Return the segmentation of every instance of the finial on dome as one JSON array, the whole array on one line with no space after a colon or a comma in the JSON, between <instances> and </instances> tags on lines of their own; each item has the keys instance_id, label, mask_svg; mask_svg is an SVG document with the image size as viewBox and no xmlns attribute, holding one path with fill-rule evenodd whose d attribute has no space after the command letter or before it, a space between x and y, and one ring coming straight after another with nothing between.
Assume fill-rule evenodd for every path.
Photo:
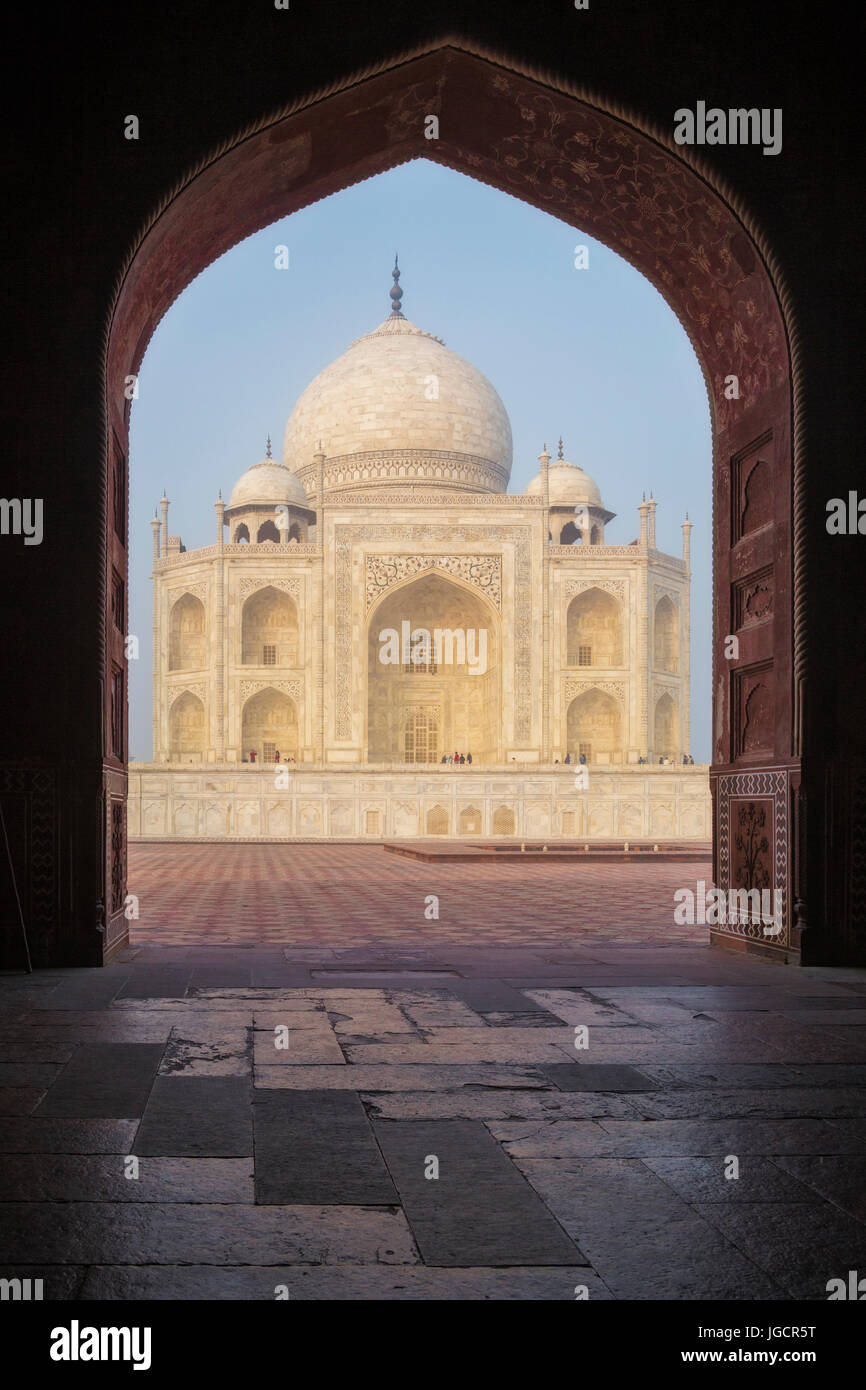
<instances>
[{"instance_id":1,"label":"finial on dome","mask_svg":"<svg viewBox=\"0 0 866 1390\"><path fill-rule=\"evenodd\" d=\"M390 292L390 296L392 303L392 308L391 317L402 318L401 305L403 293L402 289L399 284L400 276L397 253L395 251L395 261L392 276L394 284Z\"/></svg>"},{"instance_id":2,"label":"finial on dome","mask_svg":"<svg viewBox=\"0 0 866 1390\"><path fill-rule=\"evenodd\" d=\"M269 460L272 456L271 449L271 438L269 434L267 437L266 456Z\"/></svg>"},{"instance_id":3,"label":"finial on dome","mask_svg":"<svg viewBox=\"0 0 866 1390\"><path fill-rule=\"evenodd\" d=\"M563 441L560 435L558 443L558 460L563 460Z\"/></svg>"}]
</instances>

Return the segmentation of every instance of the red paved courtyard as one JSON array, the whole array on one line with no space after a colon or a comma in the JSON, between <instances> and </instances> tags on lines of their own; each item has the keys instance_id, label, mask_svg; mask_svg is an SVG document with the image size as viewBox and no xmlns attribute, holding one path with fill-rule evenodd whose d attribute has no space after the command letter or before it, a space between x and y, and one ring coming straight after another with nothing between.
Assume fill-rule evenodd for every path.
<instances>
[{"instance_id":1,"label":"red paved courtyard","mask_svg":"<svg viewBox=\"0 0 866 1390\"><path fill-rule=\"evenodd\" d=\"M587 941L704 943L706 927L674 925L674 890L711 880L712 862L636 861L632 863L428 864L386 852L380 845L260 844L130 844L128 890L139 898L140 918L132 923L134 945L250 945L257 943L348 948L358 944L396 944L421 937L431 944L488 945L576 944ZM425 902L432 893L439 897L439 920L425 918Z\"/></svg>"}]
</instances>

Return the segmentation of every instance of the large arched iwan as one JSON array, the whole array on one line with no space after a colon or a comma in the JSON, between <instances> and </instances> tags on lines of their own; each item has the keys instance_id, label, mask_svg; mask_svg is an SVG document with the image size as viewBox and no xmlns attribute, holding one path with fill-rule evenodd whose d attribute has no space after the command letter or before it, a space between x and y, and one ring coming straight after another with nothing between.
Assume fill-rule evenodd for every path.
<instances>
[{"instance_id":1,"label":"large arched iwan","mask_svg":"<svg viewBox=\"0 0 866 1390\"><path fill-rule=\"evenodd\" d=\"M732 922L709 928L718 943L796 959L806 909L800 852L800 697L805 646L803 459L798 430L796 336L782 274L748 213L695 156L633 113L454 39L386 63L263 119L220 147L172 188L143 229L120 273L106 326L104 370L105 432L103 671L106 715L104 741L106 956L125 941L125 749L118 745L123 644L107 616L112 602L110 574L125 571L128 434L127 378L135 375L153 331L170 305L207 265L250 234L323 197L416 157L433 160L506 192L607 244L651 281L678 316L701 362L710 403L713 434L714 565L713 728L714 879L719 888L782 888L785 908L782 923ZM430 139L430 116L438 116L438 137Z\"/></svg>"}]
</instances>

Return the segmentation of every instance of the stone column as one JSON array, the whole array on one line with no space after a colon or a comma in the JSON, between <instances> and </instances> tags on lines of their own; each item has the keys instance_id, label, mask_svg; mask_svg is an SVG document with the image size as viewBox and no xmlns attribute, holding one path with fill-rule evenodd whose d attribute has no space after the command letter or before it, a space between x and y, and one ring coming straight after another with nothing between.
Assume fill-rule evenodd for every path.
<instances>
[{"instance_id":1,"label":"stone column","mask_svg":"<svg viewBox=\"0 0 866 1390\"><path fill-rule=\"evenodd\" d=\"M541 465L542 490L544 506L543 523L542 576L542 724L541 763L549 763L552 758L550 739L550 693L551 683L550 660L550 511L549 468L550 456L545 446L539 458Z\"/></svg>"},{"instance_id":2,"label":"stone column","mask_svg":"<svg viewBox=\"0 0 866 1390\"><path fill-rule=\"evenodd\" d=\"M153 593L153 673L152 678L153 690L152 727L152 756L154 761L160 760L160 676L159 604L160 598L159 587L158 564L160 556L160 522L156 514L151 522L153 546L153 567L152 571Z\"/></svg>"},{"instance_id":3,"label":"stone column","mask_svg":"<svg viewBox=\"0 0 866 1390\"><path fill-rule=\"evenodd\" d=\"M690 565L690 534L692 526L687 514L683 525L683 560L685 567L685 575L682 596L682 616L680 640L682 679L681 699L682 703L682 725L683 747L681 752L690 753L690 583L691 576Z\"/></svg>"},{"instance_id":4,"label":"stone column","mask_svg":"<svg viewBox=\"0 0 866 1390\"><path fill-rule=\"evenodd\" d=\"M319 705L318 754L320 762L325 765L325 664L326 592L324 517L324 470L325 456L320 443L314 456L317 478L317 542L319 550L319 596L319 620L317 638L318 687Z\"/></svg>"},{"instance_id":5,"label":"stone column","mask_svg":"<svg viewBox=\"0 0 866 1390\"><path fill-rule=\"evenodd\" d=\"M162 515L161 540L161 555L165 556L167 552L168 526L168 515L169 501L164 491L160 504Z\"/></svg>"},{"instance_id":6,"label":"stone column","mask_svg":"<svg viewBox=\"0 0 866 1390\"><path fill-rule=\"evenodd\" d=\"M656 512L657 502L651 495L648 505L648 547L654 549L656 546Z\"/></svg>"},{"instance_id":7,"label":"stone column","mask_svg":"<svg viewBox=\"0 0 866 1390\"><path fill-rule=\"evenodd\" d=\"M218 500L215 506L217 521L217 544L215 598L216 651L215 678L215 701L216 729L215 746L216 760L223 763L226 759L226 696L225 679L226 661L225 642L226 638L225 601L224 504L220 491Z\"/></svg>"},{"instance_id":8,"label":"stone column","mask_svg":"<svg viewBox=\"0 0 866 1390\"><path fill-rule=\"evenodd\" d=\"M645 493L642 502L638 507L640 515L640 533L639 544L642 549L646 549L648 540L647 533L647 516L649 505L646 501Z\"/></svg>"}]
</instances>

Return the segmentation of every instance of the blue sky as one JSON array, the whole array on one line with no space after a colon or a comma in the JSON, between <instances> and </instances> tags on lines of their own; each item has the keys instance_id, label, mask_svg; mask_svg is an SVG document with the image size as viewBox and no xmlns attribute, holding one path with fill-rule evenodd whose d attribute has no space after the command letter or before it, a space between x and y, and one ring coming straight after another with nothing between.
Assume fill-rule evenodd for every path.
<instances>
[{"instance_id":1,"label":"blue sky","mask_svg":"<svg viewBox=\"0 0 866 1390\"><path fill-rule=\"evenodd\" d=\"M226 498L239 475L263 456L268 433L279 456L285 423L298 397L314 375L388 315L394 251L399 251L404 314L478 367L493 382L509 413L515 439L511 491L521 491L538 470L537 457L545 440L553 453L562 434L565 457L595 477L607 507L618 515L605 532L609 544L629 543L639 532L638 504L644 489L657 497L658 548L680 556L685 511L692 521L692 755L705 762L710 752L711 568L711 442L709 408L700 367L684 331L660 294L620 257L574 228L467 177L422 160L372 178L274 224L237 245L198 277L164 316L146 352L131 417L130 631L139 637L140 659L130 663L130 757L151 757L152 652L151 519L164 487L171 501L169 528L189 549L214 542L217 490ZM589 269L574 268L576 245L589 247ZM289 269L275 269L275 246L289 247Z\"/></svg>"}]
</instances>

